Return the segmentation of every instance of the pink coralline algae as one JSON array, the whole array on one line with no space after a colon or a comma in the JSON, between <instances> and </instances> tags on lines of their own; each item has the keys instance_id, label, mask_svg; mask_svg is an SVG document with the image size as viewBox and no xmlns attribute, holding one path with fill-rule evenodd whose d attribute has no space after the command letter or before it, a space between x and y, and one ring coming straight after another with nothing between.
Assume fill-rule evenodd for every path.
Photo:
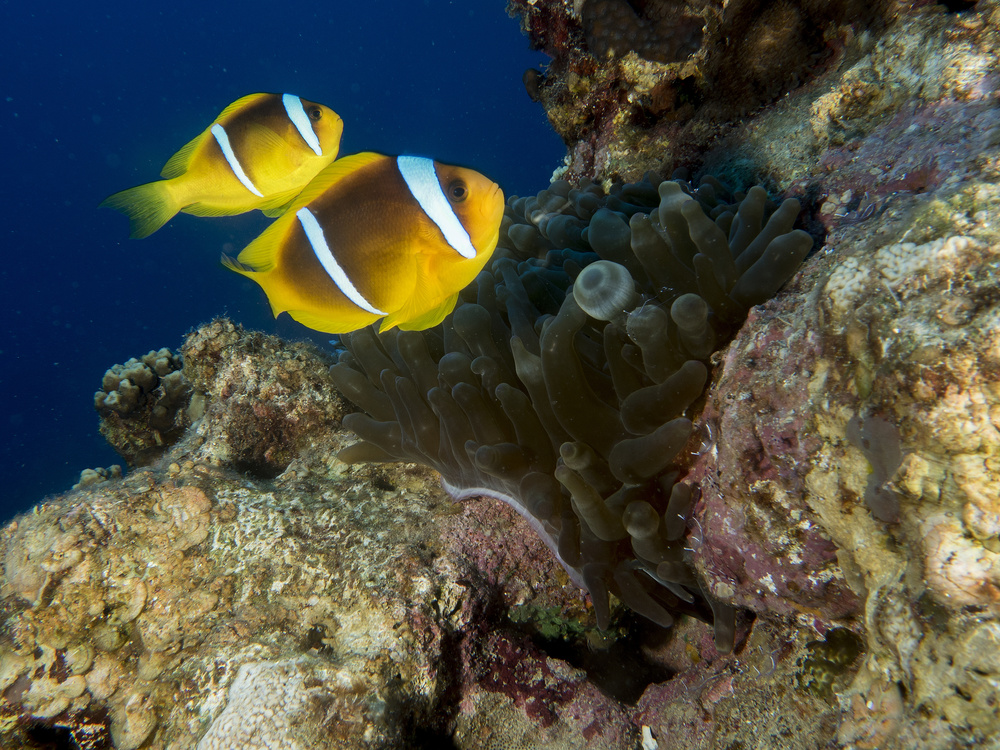
<instances>
[{"instance_id":1,"label":"pink coralline algae","mask_svg":"<svg viewBox=\"0 0 1000 750\"><path fill-rule=\"evenodd\" d=\"M820 342L814 331L793 328L787 323L796 303L784 307L780 301L755 309L747 323L746 333L726 352L720 376L700 420L712 437L712 445L698 457L689 476L700 483L701 499L695 510L695 531L689 538L694 562L706 577L714 594L759 612L772 612L786 615L807 614L830 622L857 613L861 602L841 577L835 547L804 500L806 475L810 472L812 455L822 440L810 430L808 412L797 413L787 406L809 404L810 372L801 364L818 351Z\"/></svg>"}]
</instances>

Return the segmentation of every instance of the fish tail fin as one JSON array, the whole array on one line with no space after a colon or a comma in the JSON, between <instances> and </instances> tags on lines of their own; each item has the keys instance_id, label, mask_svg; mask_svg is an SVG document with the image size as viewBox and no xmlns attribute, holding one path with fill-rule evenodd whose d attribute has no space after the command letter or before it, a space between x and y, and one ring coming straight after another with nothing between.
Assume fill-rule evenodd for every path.
<instances>
[{"instance_id":1,"label":"fish tail fin","mask_svg":"<svg viewBox=\"0 0 1000 750\"><path fill-rule=\"evenodd\" d=\"M124 213L130 219L130 238L144 238L158 230L178 212L180 206L172 194L166 181L162 180L145 184L116 193L108 197L99 206L108 207Z\"/></svg>"}]
</instances>

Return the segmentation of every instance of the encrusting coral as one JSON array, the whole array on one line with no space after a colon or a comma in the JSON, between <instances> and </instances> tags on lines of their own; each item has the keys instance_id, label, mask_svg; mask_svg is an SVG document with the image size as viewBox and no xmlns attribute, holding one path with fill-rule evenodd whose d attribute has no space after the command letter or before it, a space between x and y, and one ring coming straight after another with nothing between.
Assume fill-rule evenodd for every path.
<instances>
[{"instance_id":1,"label":"encrusting coral","mask_svg":"<svg viewBox=\"0 0 1000 750\"><path fill-rule=\"evenodd\" d=\"M331 371L340 389L368 414L347 414L343 424L364 439L338 454L345 461L408 460L434 467L457 498L488 494L506 500L526 518L562 563L573 581L590 592L601 628L610 625L609 593L660 626L671 626L674 613L714 614L717 644L725 652L733 647L735 612L701 590L685 558L687 523L698 489L680 480L693 430L689 409L701 396L708 378L708 360L755 304L768 300L794 272L814 244L811 235L793 228L800 206L794 198L773 206L761 186L735 196L710 177L695 187L680 177L666 181L649 174L644 182L617 187L609 196L593 183L577 189L558 181L535 197L511 199L502 228L501 249L442 326L426 332L404 332L378 337L369 328L343 337L347 351Z\"/></svg>"},{"instance_id":2,"label":"encrusting coral","mask_svg":"<svg viewBox=\"0 0 1000 750\"><path fill-rule=\"evenodd\" d=\"M185 358L185 371L194 392L192 403L201 400L201 411L211 412L212 419L202 421L197 431L200 452L211 455L227 467L253 477L268 479L280 475L304 450L325 450L339 421L341 398L328 371L330 360L308 344L297 343L287 347L271 337L258 333L249 333L225 319L219 319L190 335L181 350ZM261 372L249 363L260 358L273 360L267 372Z\"/></svg>"}]
</instances>

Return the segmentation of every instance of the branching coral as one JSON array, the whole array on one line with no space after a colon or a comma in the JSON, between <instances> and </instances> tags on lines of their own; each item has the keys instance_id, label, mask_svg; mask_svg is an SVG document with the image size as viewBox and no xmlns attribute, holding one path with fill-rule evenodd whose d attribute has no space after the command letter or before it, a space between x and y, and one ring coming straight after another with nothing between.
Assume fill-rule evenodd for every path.
<instances>
[{"instance_id":1,"label":"branching coral","mask_svg":"<svg viewBox=\"0 0 1000 750\"><path fill-rule=\"evenodd\" d=\"M443 325L425 332L394 332L380 337L368 328L343 338L347 350L331 371L343 393L366 412L347 415L343 423L363 439L339 454L344 461L409 460L436 468L455 497L490 495L510 503L529 521L563 564L572 579L591 594L600 627L610 622L609 593L652 621L667 627L679 611L707 618L712 608L719 650L733 647L734 613L701 591L684 552L687 520L698 489L681 481L684 449L693 436L692 409L706 386L708 357L742 321L750 307L771 297L797 268L814 243L808 233L791 229L800 209L795 199L773 206L760 186L735 197L710 177L695 188L682 179L663 181L651 174L642 182L618 187L609 196L593 183L577 188L558 181L535 197L511 199L502 227L500 249Z\"/></svg>"}]
</instances>

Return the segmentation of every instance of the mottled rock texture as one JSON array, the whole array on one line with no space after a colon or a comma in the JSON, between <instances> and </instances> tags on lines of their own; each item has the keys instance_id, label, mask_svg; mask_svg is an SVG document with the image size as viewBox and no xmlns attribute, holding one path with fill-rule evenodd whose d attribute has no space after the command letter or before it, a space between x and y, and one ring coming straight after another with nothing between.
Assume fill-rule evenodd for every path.
<instances>
[{"instance_id":1,"label":"mottled rock texture","mask_svg":"<svg viewBox=\"0 0 1000 750\"><path fill-rule=\"evenodd\" d=\"M219 319L190 335L183 348L189 381L206 400L204 415L157 465L89 486L41 505L3 530L2 590L5 626L0 643L0 746L29 747L43 738L117 748L225 748L432 747L461 726L470 747L498 730L482 714L503 712L508 736L576 737L585 727L595 746L628 747L634 731L623 708L602 693L583 671L533 645L532 636L553 644L580 638L594 623L580 596L565 597L566 577L541 542L502 506L453 506L426 471L410 467L345 467L332 457L351 437L339 428L342 399L325 381L331 360L310 347L282 343ZM267 469L247 477L248 451ZM260 403L270 408L261 420L249 416ZM282 471L266 478L280 459Z\"/></svg>"},{"instance_id":2,"label":"mottled rock texture","mask_svg":"<svg viewBox=\"0 0 1000 750\"><path fill-rule=\"evenodd\" d=\"M562 175L569 179L636 180L649 168L668 175L677 166L700 165L725 180L722 164L743 182L765 180L787 190L796 172L808 174L821 157L834 168L854 154L860 139L899 114L892 131L942 144L948 139L907 127L928 117L956 114L956 122L988 107L996 76L997 3L987 0L974 4L881 1L731 0L724 2L593 0L511 0L508 5L533 44L553 58L542 75L530 75L533 96L541 102L554 128L566 141L568 153ZM586 33L588 14L611 8L647 20L665 12L700 19L703 24L685 23L697 51L673 61L658 61L641 34L608 43ZM906 161L930 161L923 169L863 159L864 167L894 172L903 190L934 177L933 162L945 158L910 151ZM843 153L835 150L849 141L853 144Z\"/></svg>"}]
</instances>

